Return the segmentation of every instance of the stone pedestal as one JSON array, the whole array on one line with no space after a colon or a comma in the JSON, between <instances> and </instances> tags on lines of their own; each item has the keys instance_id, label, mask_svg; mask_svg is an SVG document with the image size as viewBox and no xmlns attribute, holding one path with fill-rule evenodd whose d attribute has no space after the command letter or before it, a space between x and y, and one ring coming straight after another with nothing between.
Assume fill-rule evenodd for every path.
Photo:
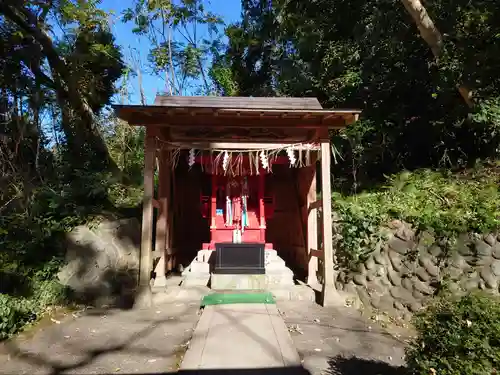
<instances>
[{"instance_id":1,"label":"stone pedestal","mask_svg":"<svg viewBox=\"0 0 500 375\"><path fill-rule=\"evenodd\" d=\"M235 274L212 274L211 279L211 288L221 290L264 290L281 289L294 286L293 271L287 267L283 259L278 256L276 250L265 250L265 274L261 275Z\"/></svg>"}]
</instances>

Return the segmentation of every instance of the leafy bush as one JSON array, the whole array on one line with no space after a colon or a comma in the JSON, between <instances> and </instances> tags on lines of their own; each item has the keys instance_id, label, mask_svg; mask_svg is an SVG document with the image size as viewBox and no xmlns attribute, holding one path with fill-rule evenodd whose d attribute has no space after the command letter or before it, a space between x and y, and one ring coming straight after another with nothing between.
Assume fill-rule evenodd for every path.
<instances>
[{"instance_id":1,"label":"leafy bush","mask_svg":"<svg viewBox=\"0 0 500 375\"><path fill-rule=\"evenodd\" d=\"M381 226L396 218L411 223L417 230L429 230L435 233L437 237L452 238L462 232L477 232L481 233L497 230L500 226L500 193L498 187L500 180L500 173L494 168L479 167L475 169L453 174L449 172L443 173L427 170L412 172L403 172L389 178L386 186L376 191L365 192L348 197L337 194L333 195L334 209L341 217L339 246L345 262L356 262L375 247L382 238Z\"/></svg>"},{"instance_id":2,"label":"leafy bush","mask_svg":"<svg viewBox=\"0 0 500 375\"><path fill-rule=\"evenodd\" d=\"M32 321L36 318L36 314L32 312L34 305L32 302L26 299L14 297L6 294L0 294L0 340L2 340L17 332L28 323Z\"/></svg>"},{"instance_id":3,"label":"leafy bush","mask_svg":"<svg viewBox=\"0 0 500 375\"><path fill-rule=\"evenodd\" d=\"M456 300L446 295L438 299L425 310L414 317L414 324L418 332L418 336L407 349L407 361L409 368L413 374L424 375L432 374L447 375L473 375L496 374L500 366L500 298L482 293L473 293Z\"/></svg>"}]
</instances>

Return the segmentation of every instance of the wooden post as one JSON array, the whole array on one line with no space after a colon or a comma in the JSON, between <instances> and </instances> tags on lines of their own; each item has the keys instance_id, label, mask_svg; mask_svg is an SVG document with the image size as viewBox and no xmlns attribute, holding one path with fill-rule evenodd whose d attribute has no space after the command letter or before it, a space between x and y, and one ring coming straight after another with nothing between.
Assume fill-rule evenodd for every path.
<instances>
[{"instance_id":1,"label":"wooden post","mask_svg":"<svg viewBox=\"0 0 500 375\"><path fill-rule=\"evenodd\" d=\"M210 244L209 249L216 250L213 248L215 239L214 239L217 228L216 221L217 198L217 176L214 172L211 177L211 184L212 188L211 188L210 215ZM228 192L225 193L228 194Z\"/></svg>"},{"instance_id":2,"label":"wooden post","mask_svg":"<svg viewBox=\"0 0 500 375\"><path fill-rule=\"evenodd\" d=\"M318 259L315 253L313 256L313 250L318 250L318 211L317 206L311 207L317 200L317 185L316 162L309 168L312 168L312 178L309 190L307 196L307 248L307 252L309 257L308 266L308 270L307 285L314 286L318 285L317 273L318 269Z\"/></svg>"},{"instance_id":3,"label":"wooden post","mask_svg":"<svg viewBox=\"0 0 500 375\"><path fill-rule=\"evenodd\" d=\"M260 240L265 243L265 233L266 227L265 208L264 200L265 190L265 169L261 168L258 178L258 191L259 207L260 225L259 223L260 231Z\"/></svg>"},{"instance_id":4,"label":"wooden post","mask_svg":"<svg viewBox=\"0 0 500 375\"><path fill-rule=\"evenodd\" d=\"M156 225L155 254L160 258L155 270L155 286L166 286L166 274L169 270L168 263L169 258L167 249L168 239L168 212L169 214L168 205L169 175L168 160L167 161L168 154L165 150L158 153L158 173L159 175L158 184L159 182L158 191L159 213Z\"/></svg>"},{"instance_id":5,"label":"wooden post","mask_svg":"<svg viewBox=\"0 0 500 375\"><path fill-rule=\"evenodd\" d=\"M156 150L155 138L153 137L149 128L146 129L145 149L144 160L145 160L144 171L144 187L143 206L142 229L139 271L139 287L135 305L138 307L150 307L152 304L151 281L151 274L153 263L152 255L153 227L153 205L154 183L154 173Z\"/></svg>"},{"instance_id":6,"label":"wooden post","mask_svg":"<svg viewBox=\"0 0 500 375\"><path fill-rule=\"evenodd\" d=\"M170 154L168 151L164 151L164 155L162 157L164 161L164 182L165 190L164 188L165 199L164 208L166 213L165 216L166 223L165 226L165 237L166 259L167 262L166 267L167 272L171 271L174 267L173 257L172 240L172 225L173 225L171 213L171 202L170 202L172 186L172 167L170 158Z\"/></svg>"},{"instance_id":7,"label":"wooden post","mask_svg":"<svg viewBox=\"0 0 500 375\"><path fill-rule=\"evenodd\" d=\"M323 262L323 281L321 297L321 302L322 306L328 306L337 304L340 300L335 287L334 272L334 252L332 242L333 237L332 222L331 180L330 182L331 174L330 163L331 157L330 142L328 136L328 131L326 130L321 139L321 160L322 200L322 209L323 213L322 218Z\"/></svg>"}]
</instances>

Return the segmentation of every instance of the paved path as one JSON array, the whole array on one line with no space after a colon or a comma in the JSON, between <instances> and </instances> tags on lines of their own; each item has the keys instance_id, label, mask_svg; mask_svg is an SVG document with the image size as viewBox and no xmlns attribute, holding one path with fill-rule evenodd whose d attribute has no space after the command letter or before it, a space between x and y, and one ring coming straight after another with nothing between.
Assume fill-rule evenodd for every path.
<instances>
[{"instance_id":1,"label":"paved path","mask_svg":"<svg viewBox=\"0 0 500 375\"><path fill-rule=\"evenodd\" d=\"M52 375L67 374L155 374L176 372L199 317L199 302L195 303L166 303L149 310L87 310L75 319L70 315L59 324L52 324L39 330L28 338L22 336L12 341L0 345L0 374L48 374Z\"/></svg>"},{"instance_id":2,"label":"paved path","mask_svg":"<svg viewBox=\"0 0 500 375\"><path fill-rule=\"evenodd\" d=\"M282 301L278 303L278 308L290 332L295 345L303 362L303 366L313 375L397 375L404 374L404 348L409 332L405 329L394 325L383 329L380 324L364 316L356 309L347 307L338 307L324 308L316 304L303 301Z\"/></svg>"},{"instance_id":3,"label":"paved path","mask_svg":"<svg viewBox=\"0 0 500 375\"><path fill-rule=\"evenodd\" d=\"M335 374L350 375L398 375L404 373L399 367L404 364L404 342L394 337L352 308L323 308L308 302L280 302L276 305L226 305L207 307L200 319L198 302L187 303L162 303L149 310L88 310L76 319L70 316L58 323L45 326L28 336L22 335L16 339L0 345L0 374L50 374L175 374L182 360L182 369L179 374L193 372L205 375L219 374L230 375L309 373L313 375ZM304 368L296 366L301 359ZM184 350L189 346L183 361Z\"/></svg>"},{"instance_id":4,"label":"paved path","mask_svg":"<svg viewBox=\"0 0 500 375\"><path fill-rule=\"evenodd\" d=\"M181 365L181 370L234 369L270 369L295 367L300 366L300 359L284 322L274 304L232 304L224 305L207 306L204 310L193 336L190 346Z\"/></svg>"}]
</instances>

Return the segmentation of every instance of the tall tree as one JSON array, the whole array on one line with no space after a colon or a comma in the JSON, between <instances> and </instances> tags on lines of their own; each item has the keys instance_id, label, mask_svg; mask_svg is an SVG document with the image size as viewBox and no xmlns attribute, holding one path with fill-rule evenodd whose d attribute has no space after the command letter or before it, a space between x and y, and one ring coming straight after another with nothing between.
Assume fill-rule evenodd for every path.
<instances>
[{"instance_id":1,"label":"tall tree","mask_svg":"<svg viewBox=\"0 0 500 375\"><path fill-rule=\"evenodd\" d=\"M54 92L62 114L61 126L64 132L68 148L75 156L74 160L80 160L85 156L95 155L96 160L104 161L102 168L108 168L115 173L119 172L117 166L109 155L106 145L95 122L95 112L108 103L113 93L114 82L120 77L122 68L121 54L114 43L114 39L106 26L106 14L97 9L98 0L74 2L70 0L50 1L32 1L20 2L13 0L6 0L0 3L0 13L22 39L30 48L33 54L23 54L21 62L24 68L30 70L38 82ZM63 37L60 41L50 35L53 29L51 22L57 22L63 29Z\"/></svg>"},{"instance_id":2,"label":"tall tree","mask_svg":"<svg viewBox=\"0 0 500 375\"><path fill-rule=\"evenodd\" d=\"M134 33L146 37L150 44L149 59L153 73L165 81L165 91L171 95L182 95L188 92L201 92L205 94L213 93L213 88L208 75L208 67L207 63L220 47L220 37L219 28L223 23L220 17L207 10L202 0L181 0L177 2L166 0L149 1L143 0L135 0L134 7L127 9L124 13L123 21L135 23Z\"/></svg>"}]
</instances>

